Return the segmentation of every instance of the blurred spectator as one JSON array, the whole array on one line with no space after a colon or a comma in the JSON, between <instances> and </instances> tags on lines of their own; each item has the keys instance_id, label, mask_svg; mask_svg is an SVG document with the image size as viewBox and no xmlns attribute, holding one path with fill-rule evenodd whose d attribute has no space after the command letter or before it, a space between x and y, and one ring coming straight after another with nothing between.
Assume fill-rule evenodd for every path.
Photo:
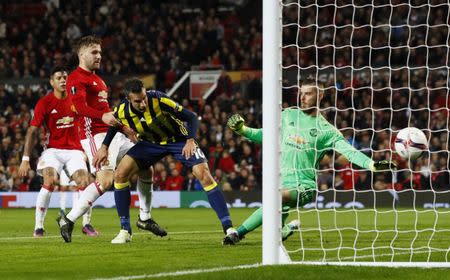
<instances>
[{"instance_id":1,"label":"blurred spectator","mask_svg":"<svg viewBox=\"0 0 450 280\"><path fill-rule=\"evenodd\" d=\"M172 191L181 191L183 188L183 184L184 180L183 176L180 175L178 170L176 169L171 169L171 175L166 178L164 185L163 183L163 187L161 187L161 190Z\"/></svg>"}]
</instances>

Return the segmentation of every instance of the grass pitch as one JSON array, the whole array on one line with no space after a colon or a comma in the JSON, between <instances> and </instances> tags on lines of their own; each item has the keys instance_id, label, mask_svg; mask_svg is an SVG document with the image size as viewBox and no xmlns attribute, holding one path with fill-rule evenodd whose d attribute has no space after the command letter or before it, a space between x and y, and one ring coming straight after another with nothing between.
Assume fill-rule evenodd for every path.
<instances>
[{"instance_id":1,"label":"grass pitch","mask_svg":"<svg viewBox=\"0 0 450 280\"><path fill-rule=\"evenodd\" d=\"M110 244L111 239L118 233L119 223L115 209L94 209L92 223L100 233L99 237L93 238L82 235L79 222L74 229L73 242L67 245L59 235L55 220L58 212L53 209L48 212L46 222L46 237L38 239L32 237L34 222L34 209L0 209L0 279L93 279L97 278L120 279L270 279L346 279L354 278L361 279L450 279L449 269L388 268L345 267L292 265L284 266L259 266L261 259L261 230L249 234L238 246L222 246L223 233L212 209L153 209L153 217L170 232L166 238L156 237L147 232L139 231L134 227L133 241L129 244L117 245ZM321 245L316 241L322 239L327 252L326 260L348 260L355 256L369 256L364 261L370 261L373 255L380 256L376 261L382 261L386 252L365 251L364 248L371 247L374 238L368 234L374 228L387 231L377 237L380 246L387 240L393 240L389 233L389 225L393 219L399 219L391 214L379 215L375 227L373 213L347 213L337 214L322 212L321 221L329 226L321 237L319 232L314 231L318 214L304 213L300 217L305 228L312 228L302 233L305 241L313 248ZM411 224L416 217L414 213L405 212L400 215L399 229L405 228L406 233L396 236L393 247L405 247L414 240L413 246L417 246L417 262L428 255L420 252L423 243L430 238L420 234L409 234L407 228L418 225ZM361 232L357 239L357 247L361 249L356 251L334 250L338 238L333 230L335 220L347 224L350 229L358 222L358 227L368 233ZM293 260L323 260L323 251L300 251L300 233L296 233L284 244L292 253ZM252 211L252 209L232 209L231 213L235 224L241 223ZM432 247L448 248L450 244L450 234L439 235L435 233L436 237ZM433 212L419 218L419 225L426 226L436 221ZM450 220L448 215L438 220L438 228L450 230ZM342 231L344 247L349 240L355 240L355 233L350 230ZM430 261L445 261L445 254L435 254ZM399 256L405 256L394 261L403 261L408 259L410 255L397 252ZM137 211L132 209L132 218L137 217ZM385 258L390 261L389 249Z\"/></svg>"}]
</instances>

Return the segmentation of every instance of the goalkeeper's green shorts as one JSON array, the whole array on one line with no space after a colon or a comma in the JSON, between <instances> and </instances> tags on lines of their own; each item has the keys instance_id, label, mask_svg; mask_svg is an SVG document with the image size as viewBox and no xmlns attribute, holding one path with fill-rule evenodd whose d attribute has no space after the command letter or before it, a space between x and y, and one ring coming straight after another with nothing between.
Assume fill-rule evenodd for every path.
<instances>
[{"instance_id":1,"label":"goalkeeper's green shorts","mask_svg":"<svg viewBox=\"0 0 450 280\"><path fill-rule=\"evenodd\" d=\"M285 204L288 206L291 207L298 207L296 208L303 206L308 203L312 202L316 194L316 188L305 188L305 187L301 185L299 186L287 187L283 187L283 189L285 189L289 190L291 198L290 202Z\"/></svg>"}]
</instances>

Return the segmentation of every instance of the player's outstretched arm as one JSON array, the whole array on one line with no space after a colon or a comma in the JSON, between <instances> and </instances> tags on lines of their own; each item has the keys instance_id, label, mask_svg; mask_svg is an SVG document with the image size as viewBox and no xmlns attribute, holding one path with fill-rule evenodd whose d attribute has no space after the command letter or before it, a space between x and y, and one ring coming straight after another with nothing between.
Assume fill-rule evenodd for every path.
<instances>
[{"instance_id":1,"label":"player's outstretched arm","mask_svg":"<svg viewBox=\"0 0 450 280\"><path fill-rule=\"evenodd\" d=\"M258 143L262 143L262 139L263 135L262 129L256 129L245 126L245 122L244 118L240 115L239 114L235 114L229 118L227 122L227 126L233 131L240 135L245 137L251 141L254 142Z\"/></svg>"},{"instance_id":2,"label":"player's outstretched arm","mask_svg":"<svg viewBox=\"0 0 450 280\"><path fill-rule=\"evenodd\" d=\"M24 151L21 164L20 165L18 173L19 173L19 176L23 177L27 176L30 169L30 158L31 151L34 145L34 136L38 130L38 127L34 126L30 126L27 131L25 142Z\"/></svg>"},{"instance_id":3,"label":"player's outstretched arm","mask_svg":"<svg viewBox=\"0 0 450 280\"><path fill-rule=\"evenodd\" d=\"M393 162L386 160L379 161L375 162L366 155L360 151L356 149L351 145L342 137L340 136L338 141L335 142L335 147L336 151L343 155L346 159L362 168L368 169L372 171L382 171L395 170L397 165Z\"/></svg>"}]
</instances>

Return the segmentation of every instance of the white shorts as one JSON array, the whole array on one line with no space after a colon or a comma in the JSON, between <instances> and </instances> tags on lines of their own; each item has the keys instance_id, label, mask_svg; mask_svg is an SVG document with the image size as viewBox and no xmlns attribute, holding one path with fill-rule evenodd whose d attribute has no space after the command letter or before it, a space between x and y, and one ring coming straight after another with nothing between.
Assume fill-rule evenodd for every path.
<instances>
[{"instance_id":1,"label":"white shorts","mask_svg":"<svg viewBox=\"0 0 450 280\"><path fill-rule=\"evenodd\" d=\"M78 170L87 170L87 168L85 160L85 156L83 152L79 150L72 150L62 149L51 148L44 150L38 162L37 167L37 173L42 176L42 170L46 168L51 167L55 169L60 176L64 172L64 168L67 172L70 177Z\"/></svg>"},{"instance_id":2,"label":"white shorts","mask_svg":"<svg viewBox=\"0 0 450 280\"><path fill-rule=\"evenodd\" d=\"M134 145L125 135L121 133L117 133L113 139L108 149L108 158L106 164L102 165L101 170L114 170L120 160L128 151ZM85 139L81 140L81 144L88 158L90 166L90 170L92 174L95 174L97 170L93 165L93 156L101 146L104 139L107 133L98 133L92 138Z\"/></svg>"}]
</instances>

